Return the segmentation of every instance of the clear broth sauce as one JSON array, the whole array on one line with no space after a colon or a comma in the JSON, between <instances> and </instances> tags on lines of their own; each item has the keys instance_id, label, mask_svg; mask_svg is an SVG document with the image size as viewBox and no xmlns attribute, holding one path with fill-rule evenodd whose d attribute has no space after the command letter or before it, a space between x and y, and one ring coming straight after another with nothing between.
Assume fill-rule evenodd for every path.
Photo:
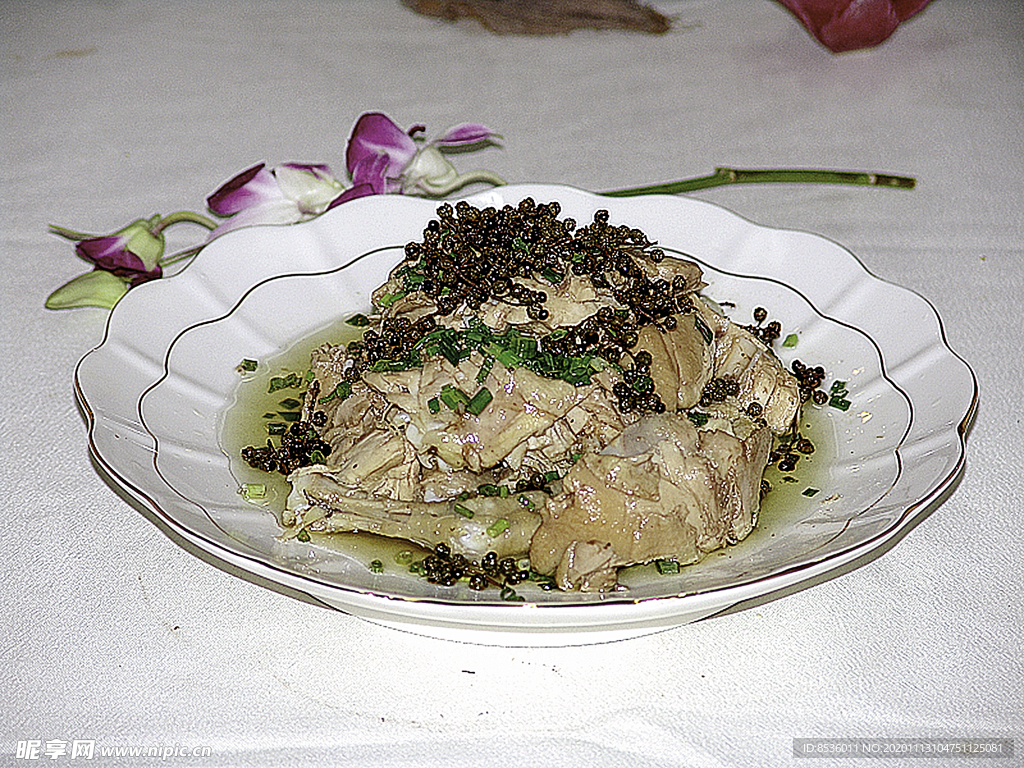
<instances>
[{"instance_id":1,"label":"clear broth sauce","mask_svg":"<svg viewBox=\"0 0 1024 768\"><path fill-rule=\"evenodd\" d=\"M340 321L300 340L278 355L258 361L255 372L242 372L233 400L222 415L219 434L221 448L229 458L230 469L242 492L249 485L266 487L263 498L247 498L250 503L274 515L279 525L290 488L285 476L279 473L266 473L251 467L241 458L241 449L251 445L264 446L269 436L276 446L280 439L268 433L268 423L290 424L280 414L300 410L282 402L289 400L301 401L306 388L311 351L324 344L345 344L362 336L363 330ZM800 433L814 444L815 452L801 457L794 471L784 473L771 465L764 474L773 489L762 499L757 525L744 541L709 554L705 560L716 557L743 557L744 543L752 544L772 535L772 529L798 515L805 515L809 506L817 507L829 499L828 468L835 455L836 441L835 428L824 407L806 404L800 419ZM410 558L420 560L427 551L408 541L363 533L310 534L310 543L346 555L367 566L378 559L391 574L405 569ZM672 578L658 573L654 564L627 567L620 571L620 582L627 585L645 583L652 579ZM269 392L271 379L295 373L302 382L299 388L287 388ZM694 566L681 566L681 573ZM817 493L809 496L809 489L817 489Z\"/></svg>"}]
</instances>

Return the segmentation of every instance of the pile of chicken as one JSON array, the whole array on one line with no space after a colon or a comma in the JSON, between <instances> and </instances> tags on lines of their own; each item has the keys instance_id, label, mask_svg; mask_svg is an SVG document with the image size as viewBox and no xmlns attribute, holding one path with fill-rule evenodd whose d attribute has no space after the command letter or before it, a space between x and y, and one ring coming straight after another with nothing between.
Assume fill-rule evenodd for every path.
<instances>
[{"instance_id":1,"label":"pile of chicken","mask_svg":"<svg viewBox=\"0 0 1024 768\"><path fill-rule=\"evenodd\" d=\"M473 560L493 551L500 557L529 557L531 568L566 590L608 590L616 587L619 567L663 559L692 564L717 549L745 538L757 522L763 479L774 436L789 430L801 406L798 381L754 333L734 323L700 295L702 271L692 263L667 257L659 261L638 261L651 278L686 285L693 309L670 324L648 324L640 330L635 348L650 353L650 375L665 412L622 412L613 391L622 367L609 364L580 386L492 361L485 382L493 398L479 413L437 405L437 394L448 384L472 393L477 388L484 357L478 350L454 365L443 355L427 356L421 366L399 371L362 372L345 397L323 397L337 390L352 362L346 345L325 345L311 354L314 379L304 405L304 420L322 410L320 434L332 449L325 463L299 468L288 477L292 486L283 520L288 532L366 532L405 539L430 549L441 543ZM498 334L514 326L535 337L577 323L604 308L621 309L612 292L571 271L556 285L523 277L528 289L547 291L545 319L531 318L521 307L491 298L476 310L464 306L438 320L446 327L459 328L480 320ZM398 270L374 296L373 325L404 315L414 322L437 309L427 296L413 291L384 307L381 298L396 292ZM709 402L705 390L714 379L731 382L729 396ZM478 490L503 486L512 492L482 494ZM556 478L542 486L523 479Z\"/></svg>"}]
</instances>

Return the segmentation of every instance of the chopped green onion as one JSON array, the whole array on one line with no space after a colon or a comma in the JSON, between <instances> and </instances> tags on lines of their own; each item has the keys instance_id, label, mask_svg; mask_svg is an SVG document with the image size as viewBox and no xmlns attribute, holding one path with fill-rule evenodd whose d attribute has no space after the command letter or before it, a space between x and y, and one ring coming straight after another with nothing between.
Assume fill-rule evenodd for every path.
<instances>
[{"instance_id":1,"label":"chopped green onion","mask_svg":"<svg viewBox=\"0 0 1024 768\"><path fill-rule=\"evenodd\" d=\"M482 365L476 377L477 382L481 384L485 381L490 374L495 360L494 356L486 356Z\"/></svg>"},{"instance_id":2,"label":"chopped green onion","mask_svg":"<svg viewBox=\"0 0 1024 768\"><path fill-rule=\"evenodd\" d=\"M834 393L847 392L847 381L840 381L836 380L831 386L830 391Z\"/></svg>"},{"instance_id":3,"label":"chopped green onion","mask_svg":"<svg viewBox=\"0 0 1024 768\"><path fill-rule=\"evenodd\" d=\"M378 360L368 367L368 370L372 372L399 372L421 367L423 363L421 359L417 353L411 352L408 356L402 359Z\"/></svg>"},{"instance_id":4,"label":"chopped green onion","mask_svg":"<svg viewBox=\"0 0 1024 768\"><path fill-rule=\"evenodd\" d=\"M473 510L461 504L457 503L454 506L454 511L458 514L468 519L474 518L475 513Z\"/></svg>"},{"instance_id":5,"label":"chopped green onion","mask_svg":"<svg viewBox=\"0 0 1024 768\"><path fill-rule=\"evenodd\" d=\"M298 541L306 543L310 541L310 535L308 531L304 528L300 530L296 537Z\"/></svg>"},{"instance_id":6,"label":"chopped green onion","mask_svg":"<svg viewBox=\"0 0 1024 768\"><path fill-rule=\"evenodd\" d=\"M541 271L541 275L545 280L553 285L558 285L564 279L564 275L549 267L546 267Z\"/></svg>"},{"instance_id":7,"label":"chopped green onion","mask_svg":"<svg viewBox=\"0 0 1024 768\"><path fill-rule=\"evenodd\" d=\"M502 586L500 593L500 599L509 602L525 602L525 598L517 594L515 590L507 586Z\"/></svg>"},{"instance_id":8,"label":"chopped green onion","mask_svg":"<svg viewBox=\"0 0 1024 768\"><path fill-rule=\"evenodd\" d=\"M808 497L812 497L818 494L820 491L819 489L808 487L802 493L803 496Z\"/></svg>"},{"instance_id":9,"label":"chopped green onion","mask_svg":"<svg viewBox=\"0 0 1024 768\"><path fill-rule=\"evenodd\" d=\"M289 410L293 410L299 407L302 403L294 398L286 398L282 400L277 404L282 407Z\"/></svg>"},{"instance_id":10,"label":"chopped green onion","mask_svg":"<svg viewBox=\"0 0 1024 768\"><path fill-rule=\"evenodd\" d=\"M411 564L414 558L414 553L410 550L402 550L395 555L394 559L397 565L407 565Z\"/></svg>"},{"instance_id":11,"label":"chopped green onion","mask_svg":"<svg viewBox=\"0 0 1024 768\"><path fill-rule=\"evenodd\" d=\"M315 450L310 453L309 459L312 464L325 464L326 458L322 451L318 450Z\"/></svg>"},{"instance_id":12,"label":"chopped green onion","mask_svg":"<svg viewBox=\"0 0 1024 768\"><path fill-rule=\"evenodd\" d=\"M686 414L687 416L696 428L704 427L708 422L710 418L709 414L701 412L695 412L691 411Z\"/></svg>"},{"instance_id":13,"label":"chopped green onion","mask_svg":"<svg viewBox=\"0 0 1024 768\"><path fill-rule=\"evenodd\" d=\"M365 314L357 313L345 321L348 325L355 327L365 327L370 325L370 319Z\"/></svg>"},{"instance_id":14,"label":"chopped green onion","mask_svg":"<svg viewBox=\"0 0 1024 768\"><path fill-rule=\"evenodd\" d=\"M438 398L434 397L427 401L428 409L431 414L437 414L440 410L440 403Z\"/></svg>"},{"instance_id":15,"label":"chopped green onion","mask_svg":"<svg viewBox=\"0 0 1024 768\"><path fill-rule=\"evenodd\" d=\"M477 491L481 496L490 497L498 496L500 492L499 487L495 484L483 484L478 487Z\"/></svg>"},{"instance_id":16,"label":"chopped green onion","mask_svg":"<svg viewBox=\"0 0 1024 768\"><path fill-rule=\"evenodd\" d=\"M533 501L524 495L519 495L517 499L521 505L530 510L534 510L536 505Z\"/></svg>"},{"instance_id":17,"label":"chopped green onion","mask_svg":"<svg viewBox=\"0 0 1024 768\"><path fill-rule=\"evenodd\" d=\"M246 499L262 499L266 497L267 489L266 484L249 483L242 485L241 492Z\"/></svg>"},{"instance_id":18,"label":"chopped green onion","mask_svg":"<svg viewBox=\"0 0 1024 768\"><path fill-rule=\"evenodd\" d=\"M474 415L479 415L493 399L493 396L487 387L482 387L466 405L466 411Z\"/></svg>"},{"instance_id":19,"label":"chopped green onion","mask_svg":"<svg viewBox=\"0 0 1024 768\"><path fill-rule=\"evenodd\" d=\"M283 435L287 430L287 425L279 422L271 422L266 425L268 434L271 435Z\"/></svg>"},{"instance_id":20,"label":"chopped green onion","mask_svg":"<svg viewBox=\"0 0 1024 768\"><path fill-rule=\"evenodd\" d=\"M552 471L545 472L543 476L546 483L550 483L560 479L560 474L556 471L552 470Z\"/></svg>"},{"instance_id":21,"label":"chopped green onion","mask_svg":"<svg viewBox=\"0 0 1024 768\"><path fill-rule=\"evenodd\" d=\"M782 344L783 347L787 348L791 348L797 346L798 341L798 337L796 333L792 333L787 335Z\"/></svg>"},{"instance_id":22,"label":"chopped green onion","mask_svg":"<svg viewBox=\"0 0 1024 768\"><path fill-rule=\"evenodd\" d=\"M677 560L671 559L659 559L655 561L655 566L659 574L663 575L679 573L680 571L680 566Z\"/></svg>"},{"instance_id":23,"label":"chopped green onion","mask_svg":"<svg viewBox=\"0 0 1024 768\"><path fill-rule=\"evenodd\" d=\"M851 405L851 401L843 397L837 396L832 396L829 401L830 406L846 412Z\"/></svg>"},{"instance_id":24,"label":"chopped green onion","mask_svg":"<svg viewBox=\"0 0 1024 768\"><path fill-rule=\"evenodd\" d=\"M288 411L279 411L277 415L282 419L287 422L296 422L300 420L301 414L300 412Z\"/></svg>"},{"instance_id":25,"label":"chopped green onion","mask_svg":"<svg viewBox=\"0 0 1024 768\"><path fill-rule=\"evenodd\" d=\"M369 563L369 570L374 573L379 574L384 572L384 566L382 561L378 559L375 559Z\"/></svg>"},{"instance_id":26,"label":"chopped green onion","mask_svg":"<svg viewBox=\"0 0 1024 768\"><path fill-rule=\"evenodd\" d=\"M454 411L458 409L459 405L464 406L469 403L469 397L460 389L449 384L445 384L439 395L441 401L450 409Z\"/></svg>"},{"instance_id":27,"label":"chopped green onion","mask_svg":"<svg viewBox=\"0 0 1024 768\"><path fill-rule=\"evenodd\" d=\"M508 520L503 518L499 518L486 529L486 533L490 538L495 538L507 530L510 525Z\"/></svg>"},{"instance_id":28,"label":"chopped green onion","mask_svg":"<svg viewBox=\"0 0 1024 768\"><path fill-rule=\"evenodd\" d=\"M403 290L393 293L384 294L379 300L378 303L382 308L388 308L401 298L405 296L407 292Z\"/></svg>"},{"instance_id":29,"label":"chopped green onion","mask_svg":"<svg viewBox=\"0 0 1024 768\"><path fill-rule=\"evenodd\" d=\"M268 393L273 393L281 389L292 388L299 388L303 383L302 379L297 373L293 372L284 377L273 377L270 379Z\"/></svg>"},{"instance_id":30,"label":"chopped green onion","mask_svg":"<svg viewBox=\"0 0 1024 768\"><path fill-rule=\"evenodd\" d=\"M243 359L239 365L237 369L240 372L253 372L257 370L258 364L256 360L248 359Z\"/></svg>"},{"instance_id":31,"label":"chopped green onion","mask_svg":"<svg viewBox=\"0 0 1024 768\"><path fill-rule=\"evenodd\" d=\"M348 381L341 381L329 395L318 399L318 403L324 404L336 398L340 398L343 401L349 397L352 393L352 383Z\"/></svg>"}]
</instances>

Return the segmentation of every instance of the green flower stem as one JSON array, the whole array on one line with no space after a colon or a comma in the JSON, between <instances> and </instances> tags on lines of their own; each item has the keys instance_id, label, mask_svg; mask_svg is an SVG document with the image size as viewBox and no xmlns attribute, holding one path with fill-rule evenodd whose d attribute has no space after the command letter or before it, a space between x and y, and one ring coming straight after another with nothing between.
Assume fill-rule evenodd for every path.
<instances>
[{"instance_id":1,"label":"green flower stem","mask_svg":"<svg viewBox=\"0 0 1024 768\"><path fill-rule=\"evenodd\" d=\"M160 266L165 267L195 256L204 248L207 243L203 243L182 251L175 253L160 260Z\"/></svg>"},{"instance_id":2,"label":"green flower stem","mask_svg":"<svg viewBox=\"0 0 1024 768\"><path fill-rule=\"evenodd\" d=\"M152 230L153 236L158 235L165 229L175 224L183 222L193 223L202 226L211 231L217 227L217 223L205 216L191 211L178 211L162 218Z\"/></svg>"},{"instance_id":3,"label":"green flower stem","mask_svg":"<svg viewBox=\"0 0 1024 768\"><path fill-rule=\"evenodd\" d=\"M883 187L903 189L913 189L917 181L911 177L863 172L851 172L816 169L736 169L718 166L711 175L672 182L603 192L598 194L610 197L627 197L651 194L677 194L726 185L752 183L817 183Z\"/></svg>"}]
</instances>

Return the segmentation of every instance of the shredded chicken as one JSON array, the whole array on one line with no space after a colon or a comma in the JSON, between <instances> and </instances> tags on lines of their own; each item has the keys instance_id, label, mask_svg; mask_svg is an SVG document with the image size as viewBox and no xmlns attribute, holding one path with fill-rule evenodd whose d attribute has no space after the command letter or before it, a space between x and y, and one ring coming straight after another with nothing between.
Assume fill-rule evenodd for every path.
<instances>
[{"instance_id":1,"label":"shredded chicken","mask_svg":"<svg viewBox=\"0 0 1024 768\"><path fill-rule=\"evenodd\" d=\"M649 277L690 298L672 323L647 323L640 328L634 349L650 353L650 381L664 405L664 414L622 408L622 369L606 362L575 384L511 363L503 364L475 349L462 356L434 354L403 369L362 369L357 378L348 374L355 362L344 346L323 345L312 354L313 380L303 408L303 419L320 418L319 434L331 448L325 463L301 468L289 476L292 489L283 519L289 537L301 532L366 532L405 539L428 548L443 544L456 553L477 559L492 550L502 557L530 557L531 567L567 590L615 589L620 567L664 558L689 564L748 535L758 519L762 476L775 435L790 430L801 404L798 383L763 342L734 323L698 294L704 286L697 264L666 258L639 262ZM524 302L487 300L478 308L443 317L441 329L456 331L480 322L495 335L512 330L535 338L578 325L602 311L622 312L620 276L611 273L604 284L570 272L554 285L523 277L518 282L527 292L545 290L545 313L528 312ZM438 307L421 293L406 294L397 269L374 295L380 311L374 322L431 319ZM468 396L485 386L490 401L480 410L438 404L439 393L453 387ZM708 404L705 390L715 378L735 382L738 393ZM699 429L686 414L699 406L704 420ZM504 483L502 495L476 491Z\"/></svg>"},{"instance_id":2,"label":"shredded chicken","mask_svg":"<svg viewBox=\"0 0 1024 768\"><path fill-rule=\"evenodd\" d=\"M541 509L542 522L533 539L530 551L531 564L541 573L553 573L562 589L606 589L614 586L618 567L670 558L682 564L695 562L707 553L745 537L753 527L759 506L761 477L772 442L768 428L753 428L745 440L720 430L697 431L687 419L671 415L649 416L626 431L602 453L584 455L563 480L563 491Z\"/></svg>"}]
</instances>

